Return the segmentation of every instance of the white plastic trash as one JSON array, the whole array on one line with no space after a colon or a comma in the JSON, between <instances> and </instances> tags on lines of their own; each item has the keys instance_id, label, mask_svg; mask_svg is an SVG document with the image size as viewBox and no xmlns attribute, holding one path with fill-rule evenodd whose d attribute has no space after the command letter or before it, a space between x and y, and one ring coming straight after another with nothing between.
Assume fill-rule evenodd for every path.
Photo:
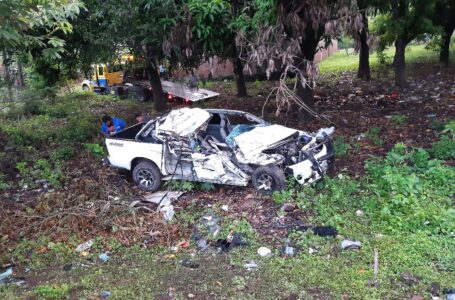
<instances>
[{"instance_id":1,"label":"white plastic trash","mask_svg":"<svg viewBox=\"0 0 455 300\"><path fill-rule=\"evenodd\" d=\"M265 247L260 247L257 251L258 255L260 255L262 257L267 257L272 255L272 251L269 248Z\"/></svg>"},{"instance_id":2,"label":"white plastic trash","mask_svg":"<svg viewBox=\"0 0 455 300\"><path fill-rule=\"evenodd\" d=\"M93 244L93 242L94 241L90 240L77 246L75 250L77 252L82 252L87 250L91 248Z\"/></svg>"}]
</instances>

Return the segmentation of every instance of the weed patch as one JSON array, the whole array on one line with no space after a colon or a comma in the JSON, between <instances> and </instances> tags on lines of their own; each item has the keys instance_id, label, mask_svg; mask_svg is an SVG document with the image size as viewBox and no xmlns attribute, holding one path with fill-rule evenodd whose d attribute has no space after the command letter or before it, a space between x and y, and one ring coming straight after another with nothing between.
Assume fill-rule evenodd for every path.
<instances>
[{"instance_id":1,"label":"weed patch","mask_svg":"<svg viewBox=\"0 0 455 300\"><path fill-rule=\"evenodd\" d=\"M64 283L65 284L56 285L58 284L50 285L43 285L39 286L34 289L34 294L40 299L61 299L69 293L72 287L68 284Z\"/></svg>"},{"instance_id":2,"label":"weed patch","mask_svg":"<svg viewBox=\"0 0 455 300\"><path fill-rule=\"evenodd\" d=\"M404 115L393 115L390 120L395 123L399 125L405 124L408 120L408 117Z\"/></svg>"},{"instance_id":3,"label":"weed patch","mask_svg":"<svg viewBox=\"0 0 455 300\"><path fill-rule=\"evenodd\" d=\"M338 136L334 139L333 144L335 150L335 154L338 156L344 156L348 154L350 149L352 148L350 144L347 143L346 144L343 136Z\"/></svg>"}]
</instances>

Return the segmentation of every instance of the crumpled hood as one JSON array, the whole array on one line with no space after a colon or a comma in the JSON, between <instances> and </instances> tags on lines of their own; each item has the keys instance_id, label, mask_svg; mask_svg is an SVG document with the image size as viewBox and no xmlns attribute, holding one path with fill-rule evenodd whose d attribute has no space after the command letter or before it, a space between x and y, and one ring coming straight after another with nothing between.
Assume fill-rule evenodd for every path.
<instances>
[{"instance_id":1,"label":"crumpled hood","mask_svg":"<svg viewBox=\"0 0 455 300\"><path fill-rule=\"evenodd\" d=\"M172 111L168 114L164 122L160 126L160 130L174 133L180 136L185 136L189 134L194 132L203 125L210 119L211 115L207 111L197 108L189 109L191 108L181 108Z\"/></svg>"},{"instance_id":2,"label":"crumpled hood","mask_svg":"<svg viewBox=\"0 0 455 300\"><path fill-rule=\"evenodd\" d=\"M259 126L248 132L242 134L234 138L235 142L247 160L248 159L252 158L263 151L269 148L299 132L299 131L295 129L289 128L279 125L271 125L269 126Z\"/></svg>"}]
</instances>

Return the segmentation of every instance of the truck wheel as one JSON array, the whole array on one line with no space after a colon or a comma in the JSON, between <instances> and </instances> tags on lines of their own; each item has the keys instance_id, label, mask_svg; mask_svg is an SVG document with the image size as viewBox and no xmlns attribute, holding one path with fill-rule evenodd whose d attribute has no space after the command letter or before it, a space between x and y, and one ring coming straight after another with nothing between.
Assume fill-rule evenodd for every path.
<instances>
[{"instance_id":1,"label":"truck wheel","mask_svg":"<svg viewBox=\"0 0 455 300\"><path fill-rule=\"evenodd\" d=\"M274 165L269 165L265 166L260 166L253 172L252 177L252 181L253 185L258 192L265 195L271 195L275 191L283 191L286 187L286 178L284 172L278 167Z\"/></svg>"},{"instance_id":2,"label":"truck wheel","mask_svg":"<svg viewBox=\"0 0 455 300\"><path fill-rule=\"evenodd\" d=\"M134 168L132 172L132 176L134 181L139 188L140 189L145 191L154 192L161 186L162 176L160 171L154 163L147 161L140 161Z\"/></svg>"},{"instance_id":3,"label":"truck wheel","mask_svg":"<svg viewBox=\"0 0 455 300\"><path fill-rule=\"evenodd\" d=\"M85 84L82 86L82 90L84 91L88 91L91 89L86 85Z\"/></svg>"}]
</instances>

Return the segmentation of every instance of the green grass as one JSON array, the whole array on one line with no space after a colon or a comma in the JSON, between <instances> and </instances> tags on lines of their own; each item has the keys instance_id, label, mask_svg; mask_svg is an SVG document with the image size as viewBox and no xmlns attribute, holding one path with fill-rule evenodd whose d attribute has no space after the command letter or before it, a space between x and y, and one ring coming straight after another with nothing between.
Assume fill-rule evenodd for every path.
<instances>
[{"instance_id":1,"label":"green grass","mask_svg":"<svg viewBox=\"0 0 455 300\"><path fill-rule=\"evenodd\" d=\"M0 288L0 298L17 299L35 296L48 299L71 296L75 298L96 298L101 291L111 291L111 299L138 299L172 296L180 300L193 294L196 299L214 298L239 299L279 299L287 297L330 299L341 299L347 296L351 299L410 299L414 294L430 299L429 287L436 282L444 289L455 285L454 265L455 261L455 241L450 233L455 230L455 212L452 207L455 169L431 158L423 149L412 149L398 143L385 158L370 161L366 166L367 176L356 179L343 175L327 179L316 187L299 188L294 185L289 190L292 195L287 201L292 201L305 212L313 212L305 221L312 224L336 226L340 235L336 238L314 236L311 231L289 230L288 237L298 253L292 258L280 256L280 248L285 242L278 237L272 241L258 233L243 214L228 215L220 220L221 230L219 236L226 236L231 230L242 233L249 244L226 253L198 253L192 240L190 248L174 252L165 248L122 247L116 242L100 238L96 239L88 257L79 257L73 250L77 243L52 243L48 237L36 242L21 242L12 253L15 261L21 264L27 263L32 270L27 276L34 279L32 285L20 287L8 286ZM211 210L220 216L221 212L218 204L210 207L193 204L176 213L175 221L189 228ZM347 238L362 241L361 251L340 250L340 242ZM379 269L376 286L372 285L373 275L373 254L376 248L379 254ZM261 245L273 250L273 257L260 258L256 252ZM107 249L111 250L111 259L106 263L100 263L96 256ZM420 279L412 284L403 282L400 278L405 271ZM249 272L243 267L245 260L255 260L259 270ZM26 258L29 248L36 249L44 245L51 250L44 253L33 253L31 258ZM199 263L196 269L185 268L181 263L185 258ZM70 262L76 267L70 271L63 271L61 266ZM273 213L277 216L286 214L279 209ZM360 216L355 213L360 209L365 213ZM310 254L309 249L317 250Z\"/></svg>"},{"instance_id":2,"label":"green grass","mask_svg":"<svg viewBox=\"0 0 455 300\"><path fill-rule=\"evenodd\" d=\"M358 54L354 54L346 55L346 51L339 51L321 62L319 66L321 74L334 72L338 72L352 70L356 70L358 67L358 62L359 58ZM439 52L431 50L425 49L425 45L409 45L406 49L406 63L425 62L437 62L439 58ZM379 63L377 53L372 53L370 56L370 66L373 70L379 67ZM386 55L388 65L392 62L395 50L394 47L390 47L383 53ZM451 49L451 59L454 60L455 56L454 49Z\"/></svg>"}]
</instances>

